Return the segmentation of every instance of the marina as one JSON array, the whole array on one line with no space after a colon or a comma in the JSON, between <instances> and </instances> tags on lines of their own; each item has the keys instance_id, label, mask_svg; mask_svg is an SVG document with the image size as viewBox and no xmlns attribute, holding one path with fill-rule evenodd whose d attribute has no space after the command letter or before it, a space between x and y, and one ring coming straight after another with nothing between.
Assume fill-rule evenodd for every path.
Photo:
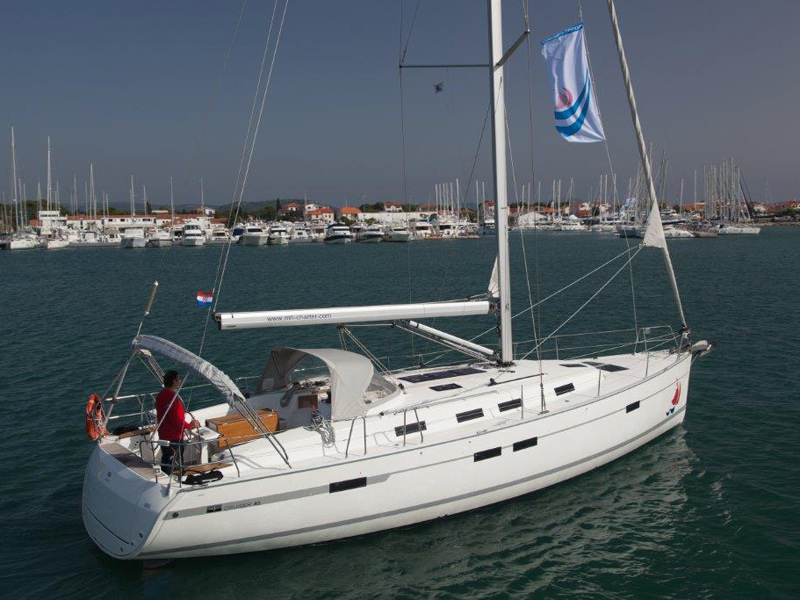
<instances>
[{"instance_id":1,"label":"marina","mask_svg":"<svg viewBox=\"0 0 800 600\"><path fill-rule=\"evenodd\" d=\"M43 135L39 160L31 161L28 118L9 127L9 186L0 205L0 267L5 311L0 389L8 399L2 448L11 472L0 486L7 543L0 561L3 581L15 596L184 596L203 578L204 593L299 597L452 596L795 597L797 473L794 464L793 350L800 342L796 298L799 203L784 199L796 182L750 151L735 160L725 146L685 133L679 144L669 135L671 107L638 64L646 56L654 72L671 72L644 48L627 15L660 11L610 0L577 10L578 20L501 0L481 0L482 17L400 2L398 55L387 59L383 34L358 48L353 42L386 17L386 7L364 5L365 29L353 9L270 0L266 17L245 0L236 16L201 125L187 128L178 115L197 117L192 101L171 112L147 105L162 142L143 147L129 130L123 150L106 148L99 163L78 145L62 151L63 127ZM361 105L342 101L341 82L362 69L377 85L394 61L398 152L387 162L384 124L386 93L364 89ZM173 69L174 82L160 85L164 106L212 63L197 50L213 41L197 37L180 82L168 59L126 74L136 85L159 64ZM197 7L206 24L154 25L153 32L175 32L164 59L189 49L183 36L217 28L231 7ZM353 37L328 38L325 56L306 56L305 33L320 41L340 28L343 14ZM651 125L668 144L659 150L645 134ZM188 162L175 166L186 140L195 140ZM753 173L763 174L764 195L756 200ZM85 180L73 173L77 163L88 164ZM389 183L387 163L394 161L398 180ZM487 55L472 63L476 40ZM549 138L538 123L547 115Z\"/></svg>"}]
</instances>

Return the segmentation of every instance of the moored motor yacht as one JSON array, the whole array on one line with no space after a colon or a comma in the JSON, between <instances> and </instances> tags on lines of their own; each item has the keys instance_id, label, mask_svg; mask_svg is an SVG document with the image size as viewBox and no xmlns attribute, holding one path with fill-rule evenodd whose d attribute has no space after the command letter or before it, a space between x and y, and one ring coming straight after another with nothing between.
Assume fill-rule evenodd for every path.
<instances>
[{"instance_id":1,"label":"moored motor yacht","mask_svg":"<svg viewBox=\"0 0 800 600\"><path fill-rule=\"evenodd\" d=\"M384 241L389 242L401 242L403 243L411 241L411 234L408 228L403 225L395 225L388 227L384 230L383 237Z\"/></svg>"},{"instance_id":2,"label":"moored motor yacht","mask_svg":"<svg viewBox=\"0 0 800 600\"><path fill-rule=\"evenodd\" d=\"M231 239L231 235L226 228L222 227L213 227L207 239L207 242L213 244L228 243Z\"/></svg>"},{"instance_id":3,"label":"moored motor yacht","mask_svg":"<svg viewBox=\"0 0 800 600\"><path fill-rule=\"evenodd\" d=\"M147 240L147 246L154 248L170 248L173 244L173 238L172 234L169 230L159 229Z\"/></svg>"},{"instance_id":4,"label":"moored motor yacht","mask_svg":"<svg viewBox=\"0 0 800 600\"><path fill-rule=\"evenodd\" d=\"M268 240L268 245L287 245L290 239L290 235L286 226L280 223L276 223L271 225L269 229Z\"/></svg>"},{"instance_id":5,"label":"moored motor yacht","mask_svg":"<svg viewBox=\"0 0 800 600\"><path fill-rule=\"evenodd\" d=\"M206 236L200 223L190 222L184 225L183 230L183 234L180 241L181 246L194 247L199 247L204 245L206 241Z\"/></svg>"},{"instance_id":6,"label":"moored motor yacht","mask_svg":"<svg viewBox=\"0 0 800 600\"><path fill-rule=\"evenodd\" d=\"M333 243L337 244L350 243L353 237L350 228L346 225L342 223L333 223L326 228L325 232L324 241L327 243Z\"/></svg>"},{"instance_id":7,"label":"moored motor yacht","mask_svg":"<svg viewBox=\"0 0 800 600\"><path fill-rule=\"evenodd\" d=\"M144 229L140 227L129 227L124 231L120 240L121 247L130 249L135 248L145 248L147 240L145 236Z\"/></svg>"},{"instance_id":8,"label":"moored motor yacht","mask_svg":"<svg viewBox=\"0 0 800 600\"><path fill-rule=\"evenodd\" d=\"M377 243L382 241L384 237L384 232L379 226L373 225L365 225L355 232L355 241L365 243Z\"/></svg>"},{"instance_id":9,"label":"moored motor yacht","mask_svg":"<svg viewBox=\"0 0 800 600\"><path fill-rule=\"evenodd\" d=\"M267 244L268 239L268 235L261 226L249 224L244 226L243 230L239 236L238 243L245 246L262 246Z\"/></svg>"}]
</instances>

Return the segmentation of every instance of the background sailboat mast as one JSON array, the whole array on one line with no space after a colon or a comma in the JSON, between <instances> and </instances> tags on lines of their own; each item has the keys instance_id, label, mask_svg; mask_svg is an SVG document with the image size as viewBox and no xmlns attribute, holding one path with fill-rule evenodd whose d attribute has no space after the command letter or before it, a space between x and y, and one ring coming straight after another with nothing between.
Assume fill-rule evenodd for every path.
<instances>
[{"instance_id":1,"label":"background sailboat mast","mask_svg":"<svg viewBox=\"0 0 800 600\"><path fill-rule=\"evenodd\" d=\"M630 110L645 178L648 189L652 207L651 218L660 218L658 201L649 159L637 110L635 98L618 23L614 0L606 0L625 86ZM663 244L662 250L674 296L682 325L687 326L676 278L667 246Z\"/></svg>"},{"instance_id":2,"label":"background sailboat mast","mask_svg":"<svg viewBox=\"0 0 800 600\"><path fill-rule=\"evenodd\" d=\"M506 161L506 111L504 93L504 68L500 62L504 54L502 38L502 0L488 0L488 13L491 72L492 137L495 207L495 218L498 246L498 276L500 307L500 358L503 363L513 362L512 327L508 234L507 178Z\"/></svg>"},{"instance_id":3,"label":"background sailboat mast","mask_svg":"<svg viewBox=\"0 0 800 600\"><path fill-rule=\"evenodd\" d=\"M19 208L18 182L17 175L16 150L14 129L12 126L11 131L12 164L13 182L13 199L14 207L15 229L18 231L21 225L21 220L19 216L20 212Z\"/></svg>"},{"instance_id":4,"label":"background sailboat mast","mask_svg":"<svg viewBox=\"0 0 800 600\"><path fill-rule=\"evenodd\" d=\"M52 186L51 163L51 148L50 135L47 138L47 173L46 208L49 212L52 208Z\"/></svg>"}]
</instances>

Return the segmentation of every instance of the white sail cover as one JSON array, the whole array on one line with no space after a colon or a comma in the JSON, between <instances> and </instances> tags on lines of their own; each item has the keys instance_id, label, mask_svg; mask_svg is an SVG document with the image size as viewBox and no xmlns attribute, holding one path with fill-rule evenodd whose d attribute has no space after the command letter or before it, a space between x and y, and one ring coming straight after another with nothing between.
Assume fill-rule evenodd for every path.
<instances>
[{"instance_id":1,"label":"white sail cover","mask_svg":"<svg viewBox=\"0 0 800 600\"><path fill-rule=\"evenodd\" d=\"M660 215L660 210L657 201L654 199L649 215L642 244L644 246L663 248L667 248L666 240Z\"/></svg>"},{"instance_id":2,"label":"white sail cover","mask_svg":"<svg viewBox=\"0 0 800 600\"><path fill-rule=\"evenodd\" d=\"M563 138L571 142L590 143L605 140L602 123L592 85L583 31L583 24L581 23L542 41L542 53L552 80L556 123L556 128Z\"/></svg>"},{"instance_id":3,"label":"white sail cover","mask_svg":"<svg viewBox=\"0 0 800 600\"><path fill-rule=\"evenodd\" d=\"M219 390L231 406L244 399L242 393L227 375L209 362L180 346L161 337L146 335L141 335L133 340L132 347L136 350L146 350L172 360L207 381Z\"/></svg>"}]
</instances>

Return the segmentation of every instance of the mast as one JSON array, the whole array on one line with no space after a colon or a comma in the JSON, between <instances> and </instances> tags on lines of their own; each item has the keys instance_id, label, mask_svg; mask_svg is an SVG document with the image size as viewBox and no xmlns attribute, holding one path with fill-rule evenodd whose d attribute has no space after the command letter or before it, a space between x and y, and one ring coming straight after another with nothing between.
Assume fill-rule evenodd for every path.
<instances>
[{"instance_id":1,"label":"mast","mask_svg":"<svg viewBox=\"0 0 800 600\"><path fill-rule=\"evenodd\" d=\"M203 177L200 178L201 196L201 211L203 215L204 217L205 215L204 194L204 182Z\"/></svg>"},{"instance_id":2,"label":"mast","mask_svg":"<svg viewBox=\"0 0 800 600\"><path fill-rule=\"evenodd\" d=\"M90 163L90 172L89 189L91 208L91 213L90 217L94 220L96 226L97 213L96 208L96 202L95 185L94 178L93 163Z\"/></svg>"},{"instance_id":3,"label":"mast","mask_svg":"<svg viewBox=\"0 0 800 600\"><path fill-rule=\"evenodd\" d=\"M13 178L13 194L15 225L16 230L19 230L20 226L19 211L18 185L16 159L15 135L13 125L11 129L12 166Z\"/></svg>"},{"instance_id":4,"label":"mast","mask_svg":"<svg viewBox=\"0 0 800 600\"><path fill-rule=\"evenodd\" d=\"M636 135L637 143L652 206L651 212L654 218L660 219L658 202L649 159L639 118L633 89L618 22L614 0L606 0L625 86L632 119ZM676 278L667 246L664 244L662 250L667 270L682 326L686 328L686 322Z\"/></svg>"},{"instance_id":5,"label":"mast","mask_svg":"<svg viewBox=\"0 0 800 600\"><path fill-rule=\"evenodd\" d=\"M131 213L131 217L135 217L135 206L134 201L135 203L134 186L134 177L135 176L131 175L131 184L129 194L130 205Z\"/></svg>"},{"instance_id":6,"label":"mast","mask_svg":"<svg viewBox=\"0 0 800 600\"><path fill-rule=\"evenodd\" d=\"M172 240L174 236L174 218L175 220L174 211L174 206L173 183L173 179L174 178L170 177L170 208L171 212L170 231L170 240Z\"/></svg>"},{"instance_id":7,"label":"mast","mask_svg":"<svg viewBox=\"0 0 800 600\"><path fill-rule=\"evenodd\" d=\"M50 136L48 136L47 141L47 188L46 207L49 212L51 210L52 194L52 186L51 163L51 145Z\"/></svg>"},{"instance_id":8,"label":"mast","mask_svg":"<svg viewBox=\"0 0 800 600\"><path fill-rule=\"evenodd\" d=\"M507 176L506 157L506 110L504 92L504 68L501 62L504 55L502 36L502 0L488 0L488 16L490 55L491 63L490 98L492 110L492 139L495 206L495 223L498 245L498 281L500 305L500 359L502 363L511 363L513 359L512 326L508 237Z\"/></svg>"}]
</instances>

